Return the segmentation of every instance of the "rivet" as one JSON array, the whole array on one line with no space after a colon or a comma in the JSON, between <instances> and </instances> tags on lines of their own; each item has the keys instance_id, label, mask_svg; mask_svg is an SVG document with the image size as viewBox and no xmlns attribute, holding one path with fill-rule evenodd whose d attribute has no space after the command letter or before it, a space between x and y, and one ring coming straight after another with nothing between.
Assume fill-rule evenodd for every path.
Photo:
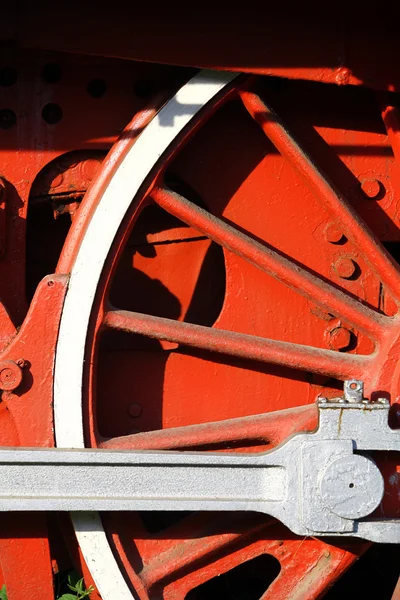
<instances>
[{"instance_id":1,"label":"rivet","mask_svg":"<svg viewBox=\"0 0 400 600\"><path fill-rule=\"evenodd\" d=\"M381 397L379 398L378 398L377 402L385 405L389 405L390 403L388 399L386 398Z\"/></svg>"},{"instance_id":2,"label":"rivet","mask_svg":"<svg viewBox=\"0 0 400 600\"><path fill-rule=\"evenodd\" d=\"M381 192L382 186L380 182L376 179L372 178L364 179L364 180L361 184L361 188L366 197L373 199L377 198Z\"/></svg>"},{"instance_id":3,"label":"rivet","mask_svg":"<svg viewBox=\"0 0 400 600\"><path fill-rule=\"evenodd\" d=\"M101 161L95 158L89 158L84 161L81 165L81 171L84 177L90 181L93 179L96 173L101 165Z\"/></svg>"},{"instance_id":4,"label":"rivet","mask_svg":"<svg viewBox=\"0 0 400 600\"><path fill-rule=\"evenodd\" d=\"M140 404L136 403L132 403L129 407L128 411L131 417L136 418L140 416L142 412L142 407Z\"/></svg>"},{"instance_id":5,"label":"rivet","mask_svg":"<svg viewBox=\"0 0 400 600\"><path fill-rule=\"evenodd\" d=\"M63 173L58 173L53 179L51 183L51 188L54 189L62 185L64 178Z\"/></svg>"},{"instance_id":6,"label":"rivet","mask_svg":"<svg viewBox=\"0 0 400 600\"><path fill-rule=\"evenodd\" d=\"M0 389L4 391L11 391L17 388L21 384L23 376L22 370L20 366L13 361L9 360L5 360L0 363Z\"/></svg>"},{"instance_id":7,"label":"rivet","mask_svg":"<svg viewBox=\"0 0 400 600\"><path fill-rule=\"evenodd\" d=\"M331 349L338 351L347 349L349 347L351 340L351 332L347 328L343 327L337 327L328 331L329 336L328 339L328 343Z\"/></svg>"},{"instance_id":8,"label":"rivet","mask_svg":"<svg viewBox=\"0 0 400 600\"><path fill-rule=\"evenodd\" d=\"M342 257L337 260L334 265L334 269L338 276L344 279L349 279L354 276L357 270L357 265L351 258Z\"/></svg>"},{"instance_id":9,"label":"rivet","mask_svg":"<svg viewBox=\"0 0 400 600\"><path fill-rule=\"evenodd\" d=\"M336 225L332 223L328 223L326 227L324 232L326 241L333 244L337 244L343 240L344 239L344 235L342 231L336 227Z\"/></svg>"}]
</instances>

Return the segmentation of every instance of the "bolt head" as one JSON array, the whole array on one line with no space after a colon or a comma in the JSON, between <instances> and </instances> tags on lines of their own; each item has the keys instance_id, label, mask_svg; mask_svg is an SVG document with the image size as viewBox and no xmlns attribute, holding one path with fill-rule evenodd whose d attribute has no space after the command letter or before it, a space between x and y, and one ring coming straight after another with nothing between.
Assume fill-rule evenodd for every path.
<instances>
[{"instance_id":1,"label":"bolt head","mask_svg":"<svg viewBox=\"0 0 400 600\"><path fill-rule=\"evenodd\" d=\"M51 183L51 188L53 189L57 188L61 186L64 180L64 176L63 173L59 172L61 173L56 174L53 179Z\"/></svg>"},{"instance_id":2,"label":"bolt head","mask_svg":"<svg viewBox=\"0 0 400 600\"><path fill-rule=\"evenodd\" d=\"M351 332L347 328L343 327L337 327L329 332L328 343L330 348L337 351L346 350L350 346L351 338Z\"/></svg>"},{"instance_id":3,"label":"bolt head","mask_svg":"<svg viewBox=\"0 0 400 600\"><path fill-rule=\"evenodd\" d=\"M344 238L344 235L342 231L333 223L328 223L328 224L325 229L325 238L329 243L336 244L340 243Z\"/></svg>"},{"instance_id":4,"label":"bolt head","mask_svg":"<svg viewBox=\"0 0 400 600\"><path fill-rule=\"evenodd\" d=\"M83 175L86 179L90 181L95 177L96 173L101 165L101 161L99 159L95 158L90 158L82 162L80 167Z\"/></svg>"},{"instance_id":5,"label":"bolt head","mask_svg":"<svg viewBox=\"0 0 400 600\"><path fill-rule=\"evenodd\" d=\"M377 402L381 404L388 405L390 404L389 400L387 398L381 397L377 399Z\"/></svg>"},{"instance_id":6,"label":"bolt head","mask_svg":"<svg viewBox=\"0 0 400 600\"><path fill-rule=\"evenodd\" d=\"M372 178L369 178L364 180L361 184L361 189L364 194L367 198L374 199L378 197L382 190L382 186L380 182L376 179Z\"/></svg>"},{"instance_id":7,"label":"bolt head","mask_svg":"<svg viewBox=\"0 0 400 600\"><path fill-rule=\"evenodd\" d=\"M357 269L357 265L351 258L343 257L337 260L334 265L334 269L336 273L340 278L345 279L351 279L356 273Z\"/></svg>"},{"instance_id":8,"label":"bolt head","mask_svg":"<svg viewBox=\"0 0 400 600\"><path fill-rule=\"evenodd\" d=\"M21 367L13 361L9 360L4 361L0 362L0 389L4 391L12 391L16 389L22 382L23 374Z\"/></svg>"}]
</instances>

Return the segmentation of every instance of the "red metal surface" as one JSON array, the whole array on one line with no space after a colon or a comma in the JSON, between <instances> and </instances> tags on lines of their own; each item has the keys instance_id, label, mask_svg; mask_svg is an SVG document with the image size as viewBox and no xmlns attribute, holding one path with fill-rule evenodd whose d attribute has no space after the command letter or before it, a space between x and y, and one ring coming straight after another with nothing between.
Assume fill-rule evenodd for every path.
<instances>
[{"instance_id":1,"label":"red metal surface","mask_svg":"<svg viewBox=\"0 0 400 600\"><path fill-rule=\"evenodd\" d=\"M179 65L184 65L252 72L341 85L353 84L393 91L399 89L399 77L389 57L398 55L397 28L390 18L382 18L380 7L371 6L363 12L354 6L339 6L333 11L324 4L309 11L293 9L289 15L286 9L276 5L257 6L255 19L253 7L231 6L228 13L224 7L215 6L212 11L182 7L173 11L169 6L158 6L156 19L153 9L142 4L132 6L124 2L114 2L112 9L89 0L84 3L53 4L45 2L33 5L26 0L21 0L18 5L8 4L0 28L0 39L17 42L28 47ZM394 13L395 5L389 3L386 16ZM45 4L43 10L39 9L40 4Z\"/></svg>"},{"instance_id":2,"label":"red metal surface","mask_svg":"<svg viewBox=\"0 0 400 600\"><path fill-rule=\"evenodd\" d=\"M153 207L137 198L130 218L134 227L131 235L128 220L110 259L98 305L97 334L86 364L94 365L87 400L88 443L105 447L261 450L277 444L276 431L287 433L312 426L312 413L287 412L288 430L272 418L246 415L312 402L318 392L338 394L334 380L358 376L366 381L369 391L394 389L393 372L388 376L388 348L397 343L397 324L383 315L382 298L389 290L395 295L399 274L394 262L361 221L356 211L275 117L264 121L265 106L250 106L251 113L270 125L280 156L270 151L256 158L232 196L231 181L217 177L241 162L232 150L228 123L240 105L233 103L211 118L196 148L196 135L178 157L170 157L177 188L185 187L190 198L156 185L150 191ZM220 517L204 516L197 534L190 515L176 525L166 524L159 535L137 516L104 516L126 573L141 597L184 597L206 582L261 554L274 555L277 542L249 542L251 527L247 516L242 534L234 537L233 547L226 548L223 541L215 545ZM325 543L315 540L315 556L308 541L284 539L283 550L290 558L264 597L317 597L366 548L357 543L352 550L329 550ZM224 248L224 273L206 270L210 283L225 275L225 290L219 311L211 318L209 314L195 311L186 298L195 296L210 245L204 246L204 237ZM97 195L111 177L117 163L109 158L98 182L86 197L86 218L90 218ZM272 217L274 193L264 203L264 186L279 186L282 178L287 202L279 202L279 213ZM326 330L345 335L349 353L326 350ZM235 136L244 133L260 144L250 121L242 114L235 121ZM129 132L138 130L134 119L116 150L118 162L129 147ZM291 239L286 227L295 214L301 220L302 209L307 218ZM80 230L75 224L66 246L67 256L73 258ZM357 267L357 273L339 272L332 266L345 259ZM326 376L325 383L295 375L292 369ZM285 176L296 184L289 188L282 174L290 162L302 177L289 170ZM397 493L391 492L387 510L397 513ZM278 300L279 309L270 320L264 309ZM341 233L326 241L326 226L333 225ZM338 249L314 252L322 244L341 244ZM278 371L256 367L257 362L280 365ZM351 200L361 203L360 190L353 185ZM205 147L213 140L213 155L207 161ZM275 537L288 538L279 526L274 531ZM171 176L165 164L161 174L167 181ZM225 146L214 144L225 135L229 138ZM68 261L62 259L58 268L68 270ZM114 308L107 308L107 289ZM313 190L314 204L303 180ZM140 284L144 297L133 293ZM134 334L129 340L114 333ZM247 109L248 93L241 93ZM306 261L297 258L305 251ZM259 426L266 427L261 438ZM194 283L188 274L196 273ZM289 319L295 311L297 321ZM104 344L98 343L102 331Z\"/></svg>"},{"instance_id":3,"label":"red metal surface","mask_svg":"<svg viewBox=\"0 0 400 600\"><path fill-rule=\"evenodd\" d=\"M246 69L291 77L295 80L252 81L227 97L169 157L146 197L137 200L115 246L102 282L88 351L93 364L84 398L88 445L105 447L258 451L273 447L295 431L315 428L314 399L319 394L336 395L342 378L359 377L366 381L367 392L385 393L395 405L399 394L398 353L399 349L398 304L399 182L397 159L400 146L394 96L329 83L365 83L379 90L396 89L398 74L388 68L372 69L362 40L367 28L352 37L349 63L337 59L333 33L315 54L314 40L289 64L277 38L263 35L263 48L257 65L248 61ZM22 51L8 45L5 58L18 75L15 84L1 86L3 107L16 115L15 125L1 131L0 275L2 282L0 312L0 367L8 367L0 407L1 445L53 446L52 377L58 325L69 272L86 227L116 166L173 88L188 75L186 71L115 60ZM218 592L205 586L244 564L240 581L254 581L251 564L261 576L263 598L319 598L367 548L360 541L345 547L312 539L297 539L278 524L257 516L183 515L181 519L136 515L104 515L104 522L123 571L141 598L206 598ZM10 600L52 598L52 554L44 520L0 523L0 561ZM75 23L74 40L49 26L54 15L50 10L28 31L23 12L19 32L23 43L108 54L113 41L113 52L129 58L141 56L143 41L139 17L128 49L117 10L109 17L118 21L107 41L99 29L89 36L85 17ZM390 484L384 508L386 516L399 514L397 464L387 461L385 475ZM162 44L163 34L174 35L164 24L156 45L146 49L148 59L158 59L161 45L169 62L180 62L175 44ZM217 55L212 31L209 52L221 67L238 67L234 54ZM133 113L133 119L99 172L99 163ZM145 81L160 95L150 101L138 92L137 83ZM91 81L105 81L107 90L99 97L89 93ZM189 64L211 64L208 57L196 61L195 42L184 60ZM257 56L261 38L254 32L252 45L242 45L250 55ZM72 563L83 564L67 531ZM59 20L66 29L72 13L59 9ZM276 557L269 563L249 563L261 556ZM268 66L267 56L279 56L282 63ZM183 30L183 39L195 38L193 31ZM64 245L71 218L74 224ZM84 563L81 569L92 584Z\"/></svg>"}]
</instances>

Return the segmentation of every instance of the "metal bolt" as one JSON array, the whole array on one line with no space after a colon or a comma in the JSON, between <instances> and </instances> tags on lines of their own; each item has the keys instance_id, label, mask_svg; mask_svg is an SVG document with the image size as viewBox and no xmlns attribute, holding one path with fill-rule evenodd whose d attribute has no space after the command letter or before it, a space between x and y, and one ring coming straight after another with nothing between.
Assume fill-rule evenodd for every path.
<instances>
[{"instance_id":1,"label":"metal bolt","mask_svg":"<svg viewBox=\"0 0 400 600\"><path fill-rule=\"evenodd\" d=\"M23 374L21 367L13 361L9 360L4 361L0 362L0 389L4 391L11 391L17 388L22 382Z\"/></svg>"},{"instance_id":2,"label":"metal bolt","mask_svg":"<svg viewBox=\"0 0 400 600\"><path fill-rule=\"evenodd\" d=\"M325 229L325 235L326 241L333 244L337 244L343 240L344 236L344 235L341 230L337 228L335 224L329 222Z\"/></svg>"},{"instance_id":3,"label":"metal bolt","mask_svg":"<svg viewBox=\"0 0 400 600\"><path fill-rule=\"evenodd\" d=\"M53 179L51 183L51 188L53 189L58 187L62 185L64 178L63 173L59 172L61 173L56 174Z\"/></svg>"},{"instance_id":4,"label":"metal bolt","mask_svg":"<svg viewBox=\"0 0 400 600\"><path fill-rule=\"evenodd\" d=\"M390 403L388 399L386 398L381 397L377 399L377 402L385 405L389 405Z\"/></svg>"},{"instance_id":5,"label":"metal bolt","mask_svg":"<svg viewBox=\"0 0 400 600\"><path fill-rule=\"evenodd\" d=\"M142 407L140 404L136 403L132 403L129 407L128 411L131 417L136 418L140 416L142 412Z\"/></svg>"},{"instance_id":6,"label":"metal bolt","mask_svg":"<svg viewBox=\"0 0 400 600\"><path fill-rule=\"evenodd\" d=\"M368 198L373 199L377 198L381 191L382 187L381 183L376 179L370 178L364 180L361 184L361 188L363 192Z\"/></svg>"},{"instance_id":7,"label":"metal bolt","mask_svg":"<svg viewBox=\"0 0 400 600\"><path fill-rule=\"evenodd\" d=\"M81 171L84 176L85 177L90 181L93 179L96 173L101 165L101 161L99 159L95 158L89 158L84 161L81 165Z\"/></svg>"},{"instance_id":8,"label":"metal bolt","mask_svg":"<svg viewBox=\"0 0 400 600\"><path fill-rule=\"evenodd\" d=\"M357 264L350 258L343 257L338 259L334 265L335 273L341 278L345 279L349 279L354 276L357 270Z\"/></svg>"},{"instance_id":9,"label":"metal bolt","mask_svg":"<svg viewBox=\"0 0 400 600\"><path fill-rule=\"evenodd\" d=\"M347 328L343 327L336 327L328 332L329 336L328 341L330 348L337 351L344 350L348 348L350 344L351 340L351 332Z\"/></svg>"}]
</instances>

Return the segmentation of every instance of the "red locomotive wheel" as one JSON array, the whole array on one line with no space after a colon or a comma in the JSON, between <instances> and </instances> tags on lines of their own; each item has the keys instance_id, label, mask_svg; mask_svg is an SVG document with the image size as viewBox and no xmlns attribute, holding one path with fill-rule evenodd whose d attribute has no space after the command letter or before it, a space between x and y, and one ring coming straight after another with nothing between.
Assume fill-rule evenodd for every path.
<instances>
[{"instance_id":1,"label":"red locomotive wheel","mask_svg":"<svg viewBox=\"0 0 400 600\"><path fill-rule=\"evenodd\" d=\"M234 74L199 73L159 110L156 105L136 115L106 159L75 218L58 265L58 274L71 274L62 312L56 354L54 400L57 446L261 452L276 445L296 431L313 429L317 420L313 402L320 393L335 396L346 378L363 379L367 395L386 394L395 405L399 386L398 366L400 269L385 247L400 241L395 204L398 182L384 121L396 153L397 135L386 99L373 96L369 90L271 78L246 79ZM320 598L369 545L358 541L299 539L274 520L256 514L162 513L71 515L80 548L102 599L155 598L201 600L205 598ZM385 471L391 486L383 507L386 516L398 514L396 465L385 461Z\"/></svg>"}]
</instances>

